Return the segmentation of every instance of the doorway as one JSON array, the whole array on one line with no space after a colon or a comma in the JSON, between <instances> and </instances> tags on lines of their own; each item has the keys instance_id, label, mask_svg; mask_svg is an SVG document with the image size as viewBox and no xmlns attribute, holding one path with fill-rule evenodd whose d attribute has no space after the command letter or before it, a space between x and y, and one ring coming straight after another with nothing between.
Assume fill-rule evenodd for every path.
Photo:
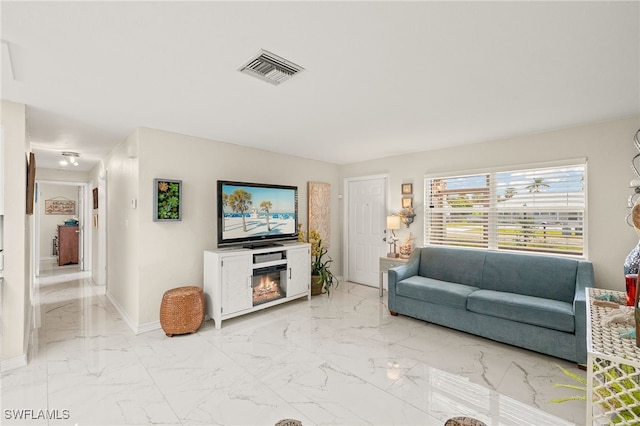
<instances>
[{"instance_id":1,"label":"doorway","mask_svg":"<svg viewBox=\"0 0 640 426\"><path fill-rule=\"evenodd\" d=\"M388 175L383 175L355 178L345 180L345 193L347 199L345 203L345 247L347 280L361 284L375 287L379 285L379 258L384 255L386 249L385 236L385 224L387 208L387 197Z\"/></svg>"},{"instance_id":2,"label":"doorway","mask_svg":"<svg viewBox=\"0 0 640 426\"><path fill-rule=\"evenodd\" d=\"M84 231L88 216L86 202L87 185L83 183L50 181L38 180L36 184L36 193L34 209L35 217L35 228L33 245L34 249L34 268L35 276L52 275L90 270L90 255L86 252L91 249L90 237ZM61 249L64 255L60 258ZM77 220L77 227L73 224Z\"/></svg>"}]
</instances>

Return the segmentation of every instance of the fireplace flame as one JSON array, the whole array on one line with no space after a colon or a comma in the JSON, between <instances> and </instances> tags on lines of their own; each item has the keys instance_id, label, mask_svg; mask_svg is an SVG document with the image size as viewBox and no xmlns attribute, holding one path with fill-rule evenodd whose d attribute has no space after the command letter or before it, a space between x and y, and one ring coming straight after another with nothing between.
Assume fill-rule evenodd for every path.
<instances>
[{"instance_id":1,"label":"fireplace flame","mask_svg":"<svg viewBox=\"0 0 640 426\"><path fill-rule=\"evenodd\" d=\"M260 276L258 281L255 285L253 289L253 299L254 305L267 302L273 300L283 297L283 295L278 281L274 280L271 275L264 275ZM258 277L255 277L256 281Z\"/></svg>"}]
</instances>

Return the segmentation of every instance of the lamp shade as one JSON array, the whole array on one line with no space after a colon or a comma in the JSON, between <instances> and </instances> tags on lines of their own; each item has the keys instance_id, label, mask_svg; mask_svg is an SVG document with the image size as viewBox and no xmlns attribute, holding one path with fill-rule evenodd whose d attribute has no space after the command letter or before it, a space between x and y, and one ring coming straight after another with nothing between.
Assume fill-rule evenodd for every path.
<instances>
[{"instance_id":1,"label":"lamp shade","mask_svg":"<svg viewBox=\"0 0 640 426\"><path fill-rule=\"evenodd\" d=\"M401 223L400 217L398 216L387 216L387 229L393 230L397 230L400 229Z\"/></svg>"}]
</instances>

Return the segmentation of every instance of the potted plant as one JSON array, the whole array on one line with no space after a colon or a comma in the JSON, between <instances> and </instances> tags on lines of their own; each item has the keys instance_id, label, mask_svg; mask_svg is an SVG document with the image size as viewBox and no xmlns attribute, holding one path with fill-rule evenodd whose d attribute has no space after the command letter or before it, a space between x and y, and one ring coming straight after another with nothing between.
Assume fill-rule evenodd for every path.
<instances>
[{"instance_id":1,"label":"potted plant","mask_svg":"<svg viewBox=\"0 0 640 426\"><path fill-rule=\"evenodd\" d=\"M320 233L315 230L311 230L309 234L309 241L311 244L311 294L314 295L321 294L323 289L329 296L331 288L335 283L336 287L339 283L335 275L330 271L329 267L333 260L328 256L326 248L322 246L322 239Z\"/></svg>"}]
</instances>

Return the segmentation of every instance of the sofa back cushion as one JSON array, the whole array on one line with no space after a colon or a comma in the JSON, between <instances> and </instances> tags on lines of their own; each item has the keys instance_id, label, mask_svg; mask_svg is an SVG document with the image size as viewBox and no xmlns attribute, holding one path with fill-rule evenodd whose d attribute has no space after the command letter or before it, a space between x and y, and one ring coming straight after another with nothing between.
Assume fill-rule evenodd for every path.
<instances>
[{"instance_id":1,"label":"sofa back cushion","mask_svg":"<svg viewBox=\"0 0 640 426\"><path fill-rule=\"evenodd\" d=\"M437 246L428 246L420 248L420 256L419 275L438 280L478 287L482 281L482 270L486 252L485 251Z\"/></svg>"},{"instance_id":2,"label":"sofa back cushion","mask_svg":"<svg viewBox=\"0 0 640 426\"><path fill-rule=\"evenodd\" d=\"M482 281L477 287L486 289L513 293L556 300L571 303L575 292L578 261L573 259L547 256L487 251L485 260Z\"/></svg>"}]
</instances>

